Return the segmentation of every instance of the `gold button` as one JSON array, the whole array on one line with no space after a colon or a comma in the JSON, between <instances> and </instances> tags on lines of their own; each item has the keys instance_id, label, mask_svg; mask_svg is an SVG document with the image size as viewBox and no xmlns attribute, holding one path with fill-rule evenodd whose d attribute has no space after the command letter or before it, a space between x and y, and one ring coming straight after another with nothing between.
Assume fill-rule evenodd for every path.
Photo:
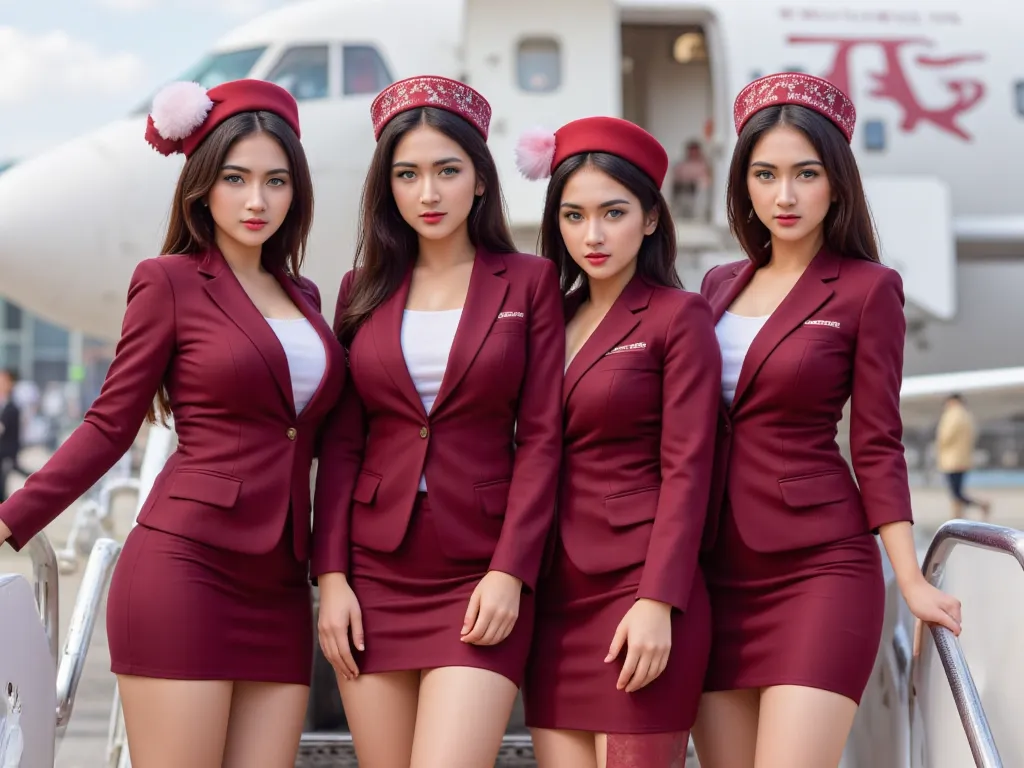
<instances>
[{"instance_id":1,"label":"gold button","mask_svg":"<svg viewBox=\"0 0 1024 768\"><path fill-rule=\"evenodd\" d=\"M294 441L297 435L297 431L294 427L290 427L286 432L288 439Z\"/></svg>"},{"instance_id":2,"label":"gold button","mask_svg":"<svg viewBox=\"0 0 1024 768\"><path fill-rule=\"evenodd\" d=\"M428 430L426 426L422 426L419 432L420 437L422 438L426 438L428 434Z\"/></svg>"}]
</instances>

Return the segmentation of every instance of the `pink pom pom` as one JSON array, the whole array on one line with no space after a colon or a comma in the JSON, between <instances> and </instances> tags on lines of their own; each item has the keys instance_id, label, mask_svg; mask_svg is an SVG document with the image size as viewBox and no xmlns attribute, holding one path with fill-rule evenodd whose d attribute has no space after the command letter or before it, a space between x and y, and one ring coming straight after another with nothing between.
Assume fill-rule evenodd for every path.
<instances>
[{"instance_id":1,"label":"pink pom pom","mask_svg":"<svg viewBox=\"0 0 1024 768\"><path fill-rule=\"evenodd\" d=\"M206 89L194 82L175 82L166 86L154 97L151 112L151 116L155 127L160 136L170 141L179 141L189 136L203 123L213 106L213 102L209 99Z\"/></svg>"},{"instance_id":2,"label":"pink pom pom","mask_svg":"<svg viewBox=\"0 0 1024 768\"><path fill-rule=\"evenodd\" d=\"M524 133L520 138L515 149L516 157L516 164L521 173L530 180L537 180L549 177L553 171L551 167L556 149L556 137L552 132L541 129L533 129Z\"/></svg>"}]
</instances>

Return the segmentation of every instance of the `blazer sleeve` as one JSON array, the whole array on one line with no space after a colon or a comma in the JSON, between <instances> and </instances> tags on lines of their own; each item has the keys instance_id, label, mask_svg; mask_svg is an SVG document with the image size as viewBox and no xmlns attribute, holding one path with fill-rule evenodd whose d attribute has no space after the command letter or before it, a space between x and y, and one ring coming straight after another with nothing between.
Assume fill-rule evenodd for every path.
<instances>
[{"instance_id":1,"label":"blazer sleeve","mask_svg":"<svg viewBox=\"0 0 1024 768\"><path fill-rule=\"evenodd\" d=\"M553 523L562 448L562 379L565 355L564 317L558 278L554 263L546 260L532 299L527 341L527 363L517 414L515 458L505 517L497 546L490 562L490 570L502 571L518 578L531 590L535 588L549 531Z\"/></svg>"},{"instance_id":2,"label":"blazer sleeve","mask_svg":"<svg viewBox=\"0 0 1024 768\"><path fill-rule=\"evenodd\" d=\"M13 531L9 541L17 551L101 478L131 446L164 378L175 348L174 293L165 269L157 259L147 259L138 264L131 279L120 340L99 396L84 416L84 420L43 467L28 478L24 486L0 506L0 519Z\"/></svg>"},{"instance_id":3,"label":"blazer sleeve","mask_svg":"<svg viewBox=\"0 0 1024 768\"><path fill-rule=\"evenodd\" d=\"M862 309L854 356L850 421L850 448L853 467L860 490L869 528L873 531L888 523L913 520L907 469L902 441L902 422L899 408L906 324L902 281L898 271L886 268L869 290Z\"/></svg>"},{"instance_id":4,"label":"blazer sleeve","mask_svg":"<svg viewBox=\"0 0 1024 768\"><path fill-rule=\"evenodd\" d=\"M311 566L311 577L316 578L326 573L349 571L351 498L362 460L366 436L366 417L361 400L349 373L338 402L328 415L322 433L314 495ZM340 288L335 314L335 331L346 305L353 281L353 273L349 272L344 277Z\"/></svg>"},{"instance_id":5,"label":"blazer sleeve","mask_svg":"<svg viewBox=\"0 0 1024 768\"><path fill-rule=\"evenodd\" d=\"M704 531L711 488L721 382L721 354L715 335L710 307L704 299L690 292L674 315L667 330L663 368L661 463L662 482L650 542L637 596L663 602L685 612L698 564L698 554Z\"/></svg>"}]
</instances>

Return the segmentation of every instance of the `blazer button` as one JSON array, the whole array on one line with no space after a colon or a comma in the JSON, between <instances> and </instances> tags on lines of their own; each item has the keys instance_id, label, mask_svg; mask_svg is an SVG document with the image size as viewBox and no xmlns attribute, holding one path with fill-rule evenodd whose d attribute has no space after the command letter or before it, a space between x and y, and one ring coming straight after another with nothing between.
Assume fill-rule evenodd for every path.
<instances>
[{"instance_id":1,"label":"blazer button","mask_svg":"<svg viewBox=\"0 0 1024 768\"><path fill-rule=\"evenodd\" d=\"M422 426L420 429L419 433L420 437L425 439L428 435L428 429L426 426Z\"/></svg>"},{"instance_id":2,"label":"blazer button","mask_svg":"<svg viewBox=\"0 0 1024 768\"><path fill-rule=\"evenodd\" d=\"M293 427L289 427L286 433L288 439L294 441L297 436L297 430Z\"/></svg>"}]
</instances>

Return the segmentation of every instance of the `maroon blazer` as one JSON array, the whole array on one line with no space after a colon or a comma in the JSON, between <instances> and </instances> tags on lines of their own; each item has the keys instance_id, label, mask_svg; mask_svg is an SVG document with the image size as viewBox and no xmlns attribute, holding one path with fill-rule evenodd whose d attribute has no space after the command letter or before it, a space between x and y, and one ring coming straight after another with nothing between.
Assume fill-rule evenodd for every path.
<instances>
[{"instance_id":1,"label":"maroon blazer","mask_svg":"<svg viewBox=\"0 0 1024 768\"><path fill-rule=\"evenodd\" d=\"M902 282L898 272L879 264L821 250L755 338L743 362L733 404L727 408L723 401L717 474L719 497L726 496L740 534L748 546L759 552L777 552L818 545L875 530L887 523L912 520L899 402L906 326ZM716 323L755 274L753 263L745 261L716 267L706 275L700 292L710 300ZM851 396L850 445L855 481L834 437L845 405Z\"/></svg>"},{"instance_id":2,"label":"maroon blazer","mask_svg":"<svg viewBox=\"0 0 1024 768\"><path fill-rule=\"evenodd\" d=\"M564 385L565 428L563 465L557 528L567 555L583 573L602 574L644 563L637 597L659 600L685 611L697 568L697 559L707 512L713 467L715 430L721 391L721 358L708 303L696 293L651 285L635 275L567 368ZM569 317L579 305L571 294L567 302Z\"/></svg>"},{"instance_id":3,"label":"maroon blazer","mask_svg":"<svg viewBox=\"0 0 1024 768\"><path fill-rule=\"evenodd\" d=\"M436 515L444 554L455 560L490 560L490 569L508 573L534 587L554 513L562 439L560 385L564 356L564 325L555 265L535 256L513 253L497 254L479 250L473 266L468 294L438 396L428 416L405 364L400 333L411 277L360 327L349 348L350 383L327 429L318 471L314 519L313 575L348 571L350 542L375 551L392 552L400 545L408 527L421 475L425 473L432 511ZM341 317L353 280L352 271L343 278L335 320Z\"/></svg>"},{"instance_id":4,"label":"maroon blazer","mask_svg":"<svg viewBox=\"0 0 1024 768\"><path fill-rule=\"evenodd\" d=\"M276 273L277 280L324 340L328 364L317 393L297 417L286 356L272 329L252 303L218 251L198 256L172 255L141 261L132 276L120 340L102 390L81 424L39 472L0 507L0 518L13 532L11 543L18 549L93 485L130 447L161 383L167 384L179 445L159 474L139 516L140 524L232 551L255 554L271 551L280 539L290 510L293 522L294 552L301 561L308 557L310 529L310 472L320 422L336 401L345 379L344 353L319 311L320 295L313 282Z\"/></svg>"}]
</instances>

